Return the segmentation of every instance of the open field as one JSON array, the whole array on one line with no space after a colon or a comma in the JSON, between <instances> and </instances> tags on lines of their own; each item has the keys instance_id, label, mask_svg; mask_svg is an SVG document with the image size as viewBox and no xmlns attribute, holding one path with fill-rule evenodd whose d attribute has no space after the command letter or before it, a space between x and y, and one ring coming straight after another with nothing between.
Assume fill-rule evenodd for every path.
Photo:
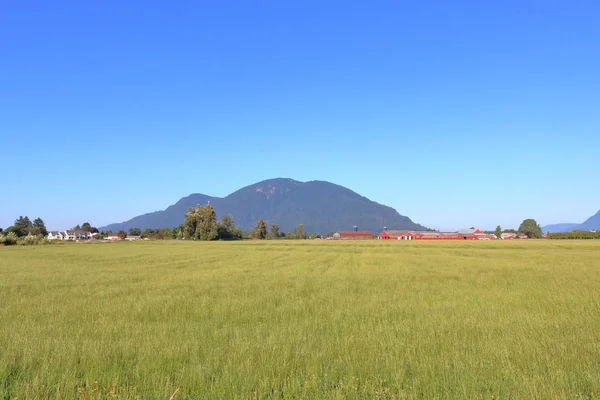
<instances>
[{"instance_id":1,"label":"open field","mask_svg":"<svg viewBox=\"0 0 600 400\"><path fill-rule=\"evenodd\" d=\"M238 398L554 398L600 398L600 241L562 242L551 241L475 242L406 242L255 241L202 243L162 242L62 245L0 248L0 399L50 398L85 399L167 399L179 388L175 399Z\"/></svg>"}]
</instances>

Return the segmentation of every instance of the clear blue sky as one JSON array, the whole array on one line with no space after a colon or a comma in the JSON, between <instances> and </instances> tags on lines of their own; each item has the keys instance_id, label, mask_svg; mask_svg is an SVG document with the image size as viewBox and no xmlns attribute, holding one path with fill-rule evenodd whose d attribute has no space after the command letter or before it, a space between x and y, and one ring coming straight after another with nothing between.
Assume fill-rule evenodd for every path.
<instances>
[{"instance_id":1,"label":"clear blue sky","mask_svg":"<svg viewBox=\"0 0 600 400\"><path fill-rule=\"evenodd\" d=\"M420 223L443 230L467 227L517 227L523 218L534 217L541 223L580 222L600 209L600 4L596 1L389 1L355 2L341 1L173 2L41 1L11 0L3 2L0 14L0 158L4 170L0 182L0 227L7 227L20 215L44 218L49 228L62 229L86 221L99 226L163 208L192 192L223 196L241 187L272 177L333 181L390 207Z\"/></svg>"}]
</instances>

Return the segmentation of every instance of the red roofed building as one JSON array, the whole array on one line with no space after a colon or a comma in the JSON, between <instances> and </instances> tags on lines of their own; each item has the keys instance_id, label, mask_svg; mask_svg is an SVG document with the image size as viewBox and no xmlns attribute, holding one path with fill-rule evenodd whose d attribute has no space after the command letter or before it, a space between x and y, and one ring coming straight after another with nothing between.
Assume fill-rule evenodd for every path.
<instances>
[{"instance_id":1,"label":"red roofed building","mask_svg":"<svg viewBox=\"0 0 600 400\"><path fill-rule=\"evenodd\" d=\"M405 235L408 231L404 230L385 230L378 235L378 239L385 240L400 240L401 237Z\"/></svg>"},{"instance_id":2,"label":"red roofed building","mask_svg":"<svg viewBox=\"0 0 600 400\"><path fill-rule=\"evenodd\" d=\"M467 229L456 232L421 231L407 231L385 230L379 234L378 239L385 240L493 240L498 239L493 235L484 233L477 229Z\"/></svg>"},{"instance_id":3,"label":"red roofed building","mask_svg":"<svg viewBox=\"0 0 600 400\"><path fill-rule=\"evenodd\" d=\"M333 239L338 240L369 240L373 239L373 234L370 232L365 232L349 231L347 232L338 232L334 233L333 238Z\"/></svg>"}]
</instances>

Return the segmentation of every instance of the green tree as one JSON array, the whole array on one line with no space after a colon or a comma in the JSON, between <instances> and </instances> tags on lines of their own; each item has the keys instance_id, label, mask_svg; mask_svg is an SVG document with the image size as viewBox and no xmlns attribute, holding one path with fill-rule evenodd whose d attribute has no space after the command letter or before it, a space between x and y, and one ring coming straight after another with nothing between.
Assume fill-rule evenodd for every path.
<instances>
[{"instance_id":1,"label":"green tree","mask_svg":"<svg viewBox=\"0 0 600 400\"><path fill-rule=\"evenodd\" d=\"M207 241L217 239L218 235L218 225L214 208L209 204L205 205L207 206L200 207L200 216L196 229L196 235L197 239Z\"/></svg>"},{"instance_id":2,"label":"green tree","mask_svg":"<svg viewBox=\"0 0 600 400\"><path fill-rule=\"evenodd\" d=\"M303 224L298 224L297 228L298 236L300 239L304 239L305 237Z\"/></svg>"},{"instance_id":3,"label":"green tree","mask_svg":"<svg viewBox=\"0 0 600 400\"><path fill-rule=\"evenodd\" d=\"M182 224L179 225L173 228L173 230L174 238L179 240L183 239L184 235L184 225Z\"/></svg>"},{"instance_id":4,"label":"green tree","mask_svg":"<svg viewBox=\"0 0 600 400\"><path fill-rule=\"evenodd\" d=\"M225 215L222 220L219 224L218 229L218 238L226 240L238 239L242 239L243 233L236 227L231 215Z\"/></svg>"},{"instance_id":5,"label":"green tree","mask_svg":"<svg viewBox=\"0 0 600 400\"><path fill-rule=\"evenodd\" d=\"M518 231L524 234L529 238L539 238L542 236L542 232L541 228L537 222L533 219L525 219L519 227Z\"/></svg>"},{"instance_id":6,"label":"green tree","mask_svg":"<svg viewBox=\"0 0 600 400\"><path fill-rule=\"evenodd\" d=\"M14 233L18 238L19 236L20 229L16 226L13 225L8 227L4 230L4 234L7 235L10 233Z\"/></svg>"},{"instance_id":7,"label":"green tree","mask_svg":"<svg viewBox=\"0 0 600 400\"><path fill-rule=\"evenodd\" d=\"M186 239L195 240L196 238L196 230L198 223L198 218L199 210L201 206L198 204L195 209L190 206L188 207L188 211L184 216L184 222L183 226L184 230L184 235Z\"/></svg>"},{"instance_id":8,"label":"green tree","mask_svg":"<svg viewBox=\"0 0 600 400\"><path fill-rule=\"evenodd\" d=\"M117 232L117 236L122 239L125 239L127 237L127 233L123 230L121 230Z\"/></svg>"},{"instance_id":9,"label":"green tree","mask_svg":"<svg viewBox=\"0 0 600 400\"><path fill-rule=\"evenodd\" d=\"M19 237L27 236L33 228L34 228L32 223L28 217L26 215L25 217L21 216L16 220L15 221L13 227L17 229L13 230L13 232Z\"/></svg>"},{"instance_id":10,"label":"green tree","mask_svg":"<svg viewBox=\"0 0 600 400\"><path fill-rule=\"evenodd\" d=\"M141 230L138 228L130 228L128 232L129 236L141 236Z\"/></svg>"},{"instance_id":11,"label":"green tree","mask_svg":"<svg viewBox=\"0 0 600 400\"><path fill-rule=\"evenodd\" d=\"M276 224L272 224L270 228L270 230L271 234L274 239L279 238L279 226Z\"/></svg>"},{"instance_id":12,"label":"green tree","mask_svg":"<svg viewBox=\"0 0 600 400\"><path fill-rule=\"evenodd\" d=\"M169 228L160 228L158 231L157 237L158 239L167 240L171 240L175 238L175 234L173 230Z\"/></svg>"},{"instance_id":13,"label":"green tree","mask_svg":"<svg viewBox=\"0 0 600 400\"><path fill-rule=\"evenodd\" d=\"M184 222L183 226L186 238L197 240L205 240L205 241L217 239L219 232L219 226L216 219L216 214L214 208L209 204L202 206L198 203L195 208L189 207L187 212L184 216Z\"/></svg>"},{"instance_id":14,"label":"green tree","mask_svg":"<svg viewBox=\"0 0 600 400\"><path fill-rule=\"evenodd\" d=\"M502 233L502 230L499 224L496 228L494 233L496 237L500 238Z\"/></svg>"},{"instance_id":15,"label":"green tree","mask_svg":"<svg viewBox=\"0 0 600 400\"><path fill-rule=\"evenodd\" d=\"M88 222L84 222L81 226L81 230L88 232L90 232L92 231L92 227L90 223Z\"/></svg>"},{"instance_id":16,"label":"green tree","mask_svg":"<svg viewBox=\"0 0 600 400\"><path fill-rule=\"evenodd\" d=\"M141 233L141 237L146 238L154 238L155 232L155 230L153 229L147 228Z\"/></svg>"},{"instance_id":17,"label":"green tree","mask_svg":"<svg viewBox=\"0 0 600 400\"><path fill-rule=\"evenodd\" d=\"M78 230L82 230L80 225L79 224L77 225L74 227L73 226L73 230L77 231Z\"/></svg>"},{"instance_id":18,"label":"green tree","mask_svg":"<svg viewBox=\"0 0 600 400\"><path fill-rule=\"evenodd\" d=\"M254 230L254 237L262 240L266 239L268 230L267 229L267 225L265 221L261 218L257 223Z\"/></svg>"},{"instance_id":19,"label":"green tree","mask_svg":"<svg viewBox=\"0 0 600 400\"><path fill-rule=\"evenodd\" d=\"M33 228L35 231L35 233L40 235L47 236L48 232L45 225L44 221L40 218L38 216L33 222Z\"/></svg>"}]
</instances>

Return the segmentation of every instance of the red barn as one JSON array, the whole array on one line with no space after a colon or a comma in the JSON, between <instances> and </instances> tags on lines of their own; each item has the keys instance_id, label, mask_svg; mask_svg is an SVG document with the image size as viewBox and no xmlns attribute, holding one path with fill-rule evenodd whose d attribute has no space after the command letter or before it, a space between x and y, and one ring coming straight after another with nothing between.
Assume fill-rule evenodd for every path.
<instances>
[{"instance_id":1,"label":"red barn","mask_svg":"<svg viewBox=\"0 0 600 400\"><path fill-rule=\"evenodd\" d=\"M456 232L419 231L385 230L379 234L378 239L385 240L492 240L496 239L495 235L486 234L477 229L467 229Z\"/></svg>"},{"instance_id":2,"label":"red barn","mask_svg":"<svg viewBox=\"0 0 600 400\"><path fill-rule=\"evenodd\" d=\"M404 230L383 230L378 237L378 239L385 240L400 240L401 237L405 235L408 231Z\"/></svg>"}]
</instances>

